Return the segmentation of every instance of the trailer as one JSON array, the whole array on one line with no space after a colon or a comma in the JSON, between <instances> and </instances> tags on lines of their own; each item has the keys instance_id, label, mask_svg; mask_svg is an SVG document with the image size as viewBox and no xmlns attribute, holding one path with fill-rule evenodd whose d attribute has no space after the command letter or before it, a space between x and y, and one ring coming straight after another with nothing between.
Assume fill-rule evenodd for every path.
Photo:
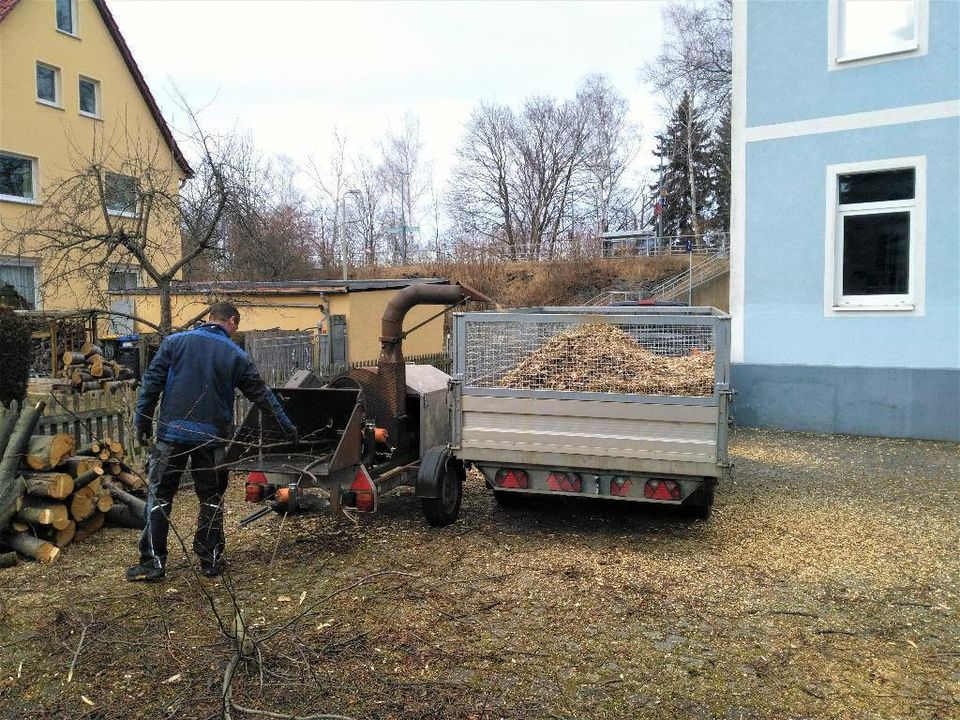
<instances>
[{"instance_id":1,"label":"trailer","mask_svg":"<svg viewBox=\"0 0 960 720\"><path fill-rule=\"evenodd\" d=\"M410 308L419 304L456 305L468 299L489 303L488 297L464 285L421 285L405 287L387 306L381 324L381 355L375 367L354 368L325 384L309 371L297 371L284 386L273 390L299 434L298 443L291 444L271 414L262 414L256 406L250 409L227 450L226 459L236 473L246 474L246 499L263 507L240 522L242 527L271 512L289 513L316 510L350 513L375 513L382 498L404 485L413 487L429 524L443 527L458 519L465 473L463 465L450 453L449 375L431 366L407 363L402 354L403 320Z\"/></svg>"},{"instance_id":2,"label":"trailer","mask_svg":"<svg viewBox=\"0 0 960 720\"><path fill-rule=\"evenodd\" d=\"M456 460L479 469L498 502L513 505L520 496L533 494L586 497L687 507L695 515L707 518L713 504L715 483L727 474L728 406L731 398L729 356L729 316L712 307L545 307L503 312L455 313L453 325L452 430L450 449ZM503 382L512 369L555 339L585 324L612 324L649 351L659 356L680 357L693 353L714 352L712 385L701 395L672 394L666 386L641 394L519 387ZM576 378L578 358L569 356L567 372ZM624 367L610 368L622 374Z\"/></svg>"}]
</instances>

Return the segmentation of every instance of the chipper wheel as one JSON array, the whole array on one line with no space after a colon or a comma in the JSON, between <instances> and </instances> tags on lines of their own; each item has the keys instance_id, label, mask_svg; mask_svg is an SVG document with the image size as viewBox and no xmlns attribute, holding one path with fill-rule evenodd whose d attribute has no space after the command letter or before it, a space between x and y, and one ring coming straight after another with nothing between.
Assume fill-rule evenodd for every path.
<instances>
[{"instance_id":1,"label":"chipper wheel","mask_svg":"<svg viewBox=\"0 0 960 720\"><path fill-rule=\"evenodd\" d=\"M417 481L417 495L421 497L422 509L429 524L435 527L444 527L454 522L459 516L465 478L465 470L462 462L451 455L446 447L435 447L428 451L422 461Z\"/></svg>"}]
</instances>

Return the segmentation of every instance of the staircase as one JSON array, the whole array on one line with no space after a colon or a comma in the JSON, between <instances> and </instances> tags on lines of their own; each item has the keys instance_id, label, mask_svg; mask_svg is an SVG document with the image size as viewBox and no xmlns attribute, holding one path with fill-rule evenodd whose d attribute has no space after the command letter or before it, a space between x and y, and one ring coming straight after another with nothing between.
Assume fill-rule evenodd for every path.
<instances>
[{"instance_id":1,"label":"staircase","mask_svg":"<svg viewBox=\"0 0 960 720\"><path fill-rule=\"evenodd\" d=\"M692 267L663 281L651 288L643 290L608 290L599 294L587 302L587 306L603 306L618 302L637 302L644 300L662 301L671 300L686 300L688 291L729 271L729 253L725 250L711 255L696 257Z\"/></svg>"}]
</instances>

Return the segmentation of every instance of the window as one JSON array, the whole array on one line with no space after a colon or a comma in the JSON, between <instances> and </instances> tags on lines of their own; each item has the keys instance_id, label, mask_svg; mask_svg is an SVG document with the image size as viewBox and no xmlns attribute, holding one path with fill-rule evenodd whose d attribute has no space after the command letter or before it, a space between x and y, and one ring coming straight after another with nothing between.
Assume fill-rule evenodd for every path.
<instances>
[{"instance_id":1,"label":"window","mask_svg":"<svg viewBox=\"0 0 960 720\"><path fill-rule=\"evenodd\" d=\"M0 152L0 199L11 200L32 201L36 194L34 180L36 176L35 169L35 160L17 155Z\"/></svg>"},{"instance_id":2,"label":"window","mask_svg":"<svg viewBox=\"0 0 960 720\"><path fill-rule=\"evenodd\" d=\"M925 53L926 37L927 0L832 0L830 27L831 36L831 67L835 69L851 62L855 65L891 59L897 56Z\"/></svg>"},{"instance_id":3,"label":"window","mask_svg":"<svg viewBox=\"0 0 960 720\"><path fill-rule=\"evenodd\" d=\"M110 330L113 335L126 335L134 333L134 321L130 316L135 315L135 304L132 296L111 296L110 305L111 312L116 314L110 316ZM118 268L110 271L108 279L108 291L121 291L135 289L140 286L140 274L136 268Z\"/></svg>"},{"instance_id":4,"label":"window","mask_svg":"<svg viewBox=\"0 0 960 720\"><path fill-rule=\"evenodd\" d=\"M138 188L136 179L129 176L107 172L104 179L104 187L105 201L108 211L117 215L133 216L136 212Z\"/></svg>"},{"instance_id":5,"label":"window","mask_svg":"<svg viewBox=\"0 0 960 720\"><path fill-rule=\"evenodd\" d=\"M15 309L33 310L37 307L35 266L31 263L19 260L0 260L0 304L4 304Z\"/></svg>"},{"instance_id":6,"label":"window","mask_svg":"<svg viewBox=\"0 0 960 720\"><path fill-rule=\"evenodd\" d=\"M37 94L38 101L55 106L60 106L60 76L59 69L38 62L36 66Z\"/></svg>"},{"instance_id":7,"label":"window","mask_svg":"<svg viewBox=\"0 0 960 720\"><path fill-rule=\"evenodd\" d=\"M80 75L79 82L79 105L80 113L86 115L93 117L100 117L100 82Z\"/></svg>"},{"instance_id":8,"label":"window","mask_svg":"<svg viewBox=\"0 0 960 720\"><path fill-rule=\"evenodd\" d=\"M57 29L61 31L72 35L76 35L76 0L56 0L55 6L56 8L56 21Z\"/></svg>"},{"instance_id":9,"label":"window","mask_svg":"<svg viewBox=\"0 0 960 720\"><path fill-rule=\"evenodd\" d=\"M925 172L924 157L904 160L862 163L828 168L828 184L831 200L831 222L828 231L828 311L861 310L916 310L922 299Z\"/></svg>"}]
</instances>

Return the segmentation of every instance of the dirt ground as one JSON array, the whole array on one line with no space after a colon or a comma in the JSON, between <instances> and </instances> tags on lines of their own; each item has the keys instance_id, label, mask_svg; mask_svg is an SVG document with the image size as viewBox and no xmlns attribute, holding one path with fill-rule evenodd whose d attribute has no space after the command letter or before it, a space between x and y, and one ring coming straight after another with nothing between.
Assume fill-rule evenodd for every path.
<instances>
[{"instance_id":1,"label":"dirt ground","mask_svg":"<svg viewBox=\"0 0 960 720\"><path fill-rule=\"evenodd\" d=\"M549 499L502 511L474 476L468 484L461 521L441 531L427 527L411 494L388 499L357 527L330 517L272 517L244 531L235 525L247 512L239 485L232 490L228 520L230 568L222 581L200 580L181 547L175 548L167 581L147 586L123 583L122 570L135 558L135 531L108 529L71 548L50 568L29 562L0 572L0 718L222 718L222 683L235 646L220 629L232 634L238 608L244 611L255 645L235 669L232 700L241 707L278 713L331 714L353 718L550 718L564 720L630 718L844 718L960 718L960 447L954 444L744 431L732 436L733 477L719 488L714 516L707 522L640 507ZM185 493L174 514L187 546L197 503ZM233 718L262 717L234 708Z\"/></svg>"}]
</instances>

